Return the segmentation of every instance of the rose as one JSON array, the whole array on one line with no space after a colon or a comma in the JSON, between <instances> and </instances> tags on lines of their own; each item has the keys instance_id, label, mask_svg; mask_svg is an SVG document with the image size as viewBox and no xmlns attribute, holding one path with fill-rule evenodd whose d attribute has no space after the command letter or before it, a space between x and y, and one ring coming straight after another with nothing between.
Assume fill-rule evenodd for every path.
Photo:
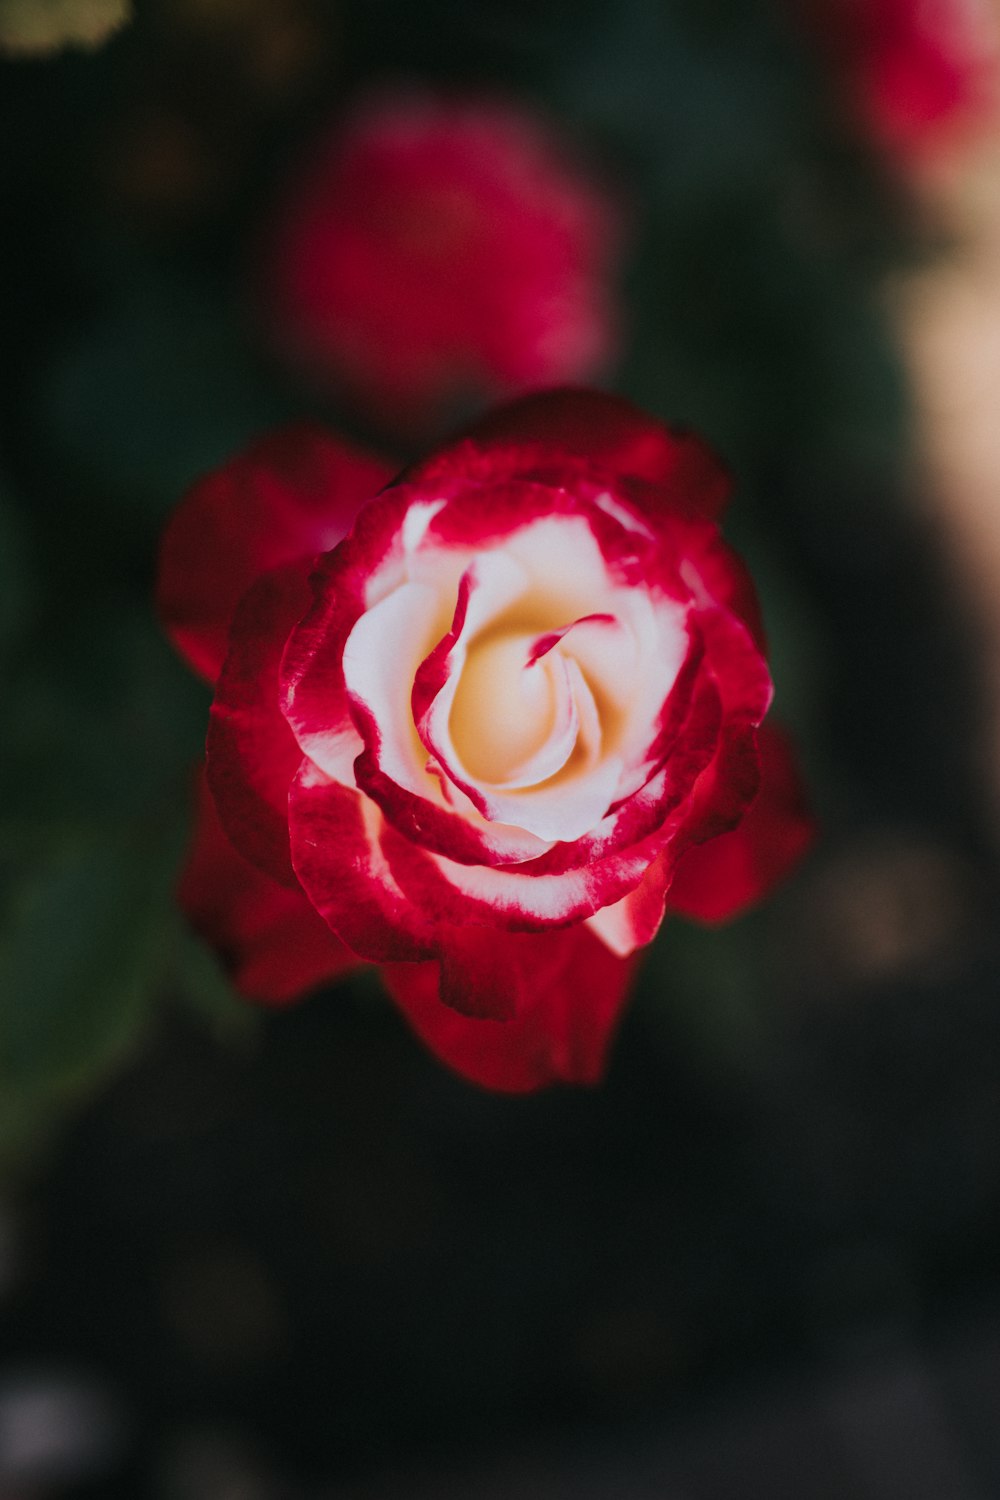
<instances>
[{"instance_id":1,"label":"rose","mask_svg":"<svg viewBox=\"0 0 1000 1500\"><path fill-rule=\"evenodd\" d=\"M243 989L280 1001L361 959L383 964L389 989L430 1047L470 1078L506 1090L598 1077L637 950L653 938L668 906L714 922L760 896L794 861L811 836L796 774L785 742L758 729L772 697L758 608L746 569L722 540L715 520L729 491L726 476L697 438L672 433L624 402L587 392L549 392L500 410L460 441L385 486L391 471L310 428L269 439L195 487L173 518L163 544L160 605L175 642L216 687L207 746L207 776L219 822L207 803L180 894L195 923L221 946Z\"/></svg>"},{"instance_id":2,"label":"rose","mask_svg":"<svg viewBox=\"0 0 1000 1500\"><path fill-rule=\"evenodd\" d=\"M884 149L915 163L946 144L959 127L986 112L996 95L997 70L1000 59L1000 26L988 0L847 0L813 0L817 31L838 63L857 114Z\"/></svg>"},{"instance_id":3,"label":"rose","mask_svg":"<svg viewBox=\"0 0 1000 1500\"><path fill-rule=\"evenodd\" d=\"M419 429L482 389L500 396L564 381L591 379L609 365L617 342L618 315L611 281L622 235L620 210L565 154L540 121L510 102L450 99L413 91L364 99L340 126L323 139L270 224L261 277L260 305L275 339L294 361L331 380L379 423Z\"/></svg>"}]
</instances>

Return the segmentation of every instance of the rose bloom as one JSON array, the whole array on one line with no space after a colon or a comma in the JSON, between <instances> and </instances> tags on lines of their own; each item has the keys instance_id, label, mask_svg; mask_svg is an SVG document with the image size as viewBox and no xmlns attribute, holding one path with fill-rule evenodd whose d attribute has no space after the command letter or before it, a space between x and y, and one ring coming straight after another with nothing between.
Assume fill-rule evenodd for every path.
<instances>
[{"instance_id":1,"label":"rose bloom","mask_svg":"<svg viewBox=\"0 0 1000 1500\"><path fill-rule=\"evenodd\" d=\"M750 578L715 524L730 487L725 474L697 438L673 433L621 400L578 390L530 396L493 414L468 436L394 478L390 467L311 427L272 435L195 486L167 526L158 595L169 633L192 665L215 684L198 827L179 895L194 924L220 948L240 989L259 1000L284 1001L362 961L381 963L387 987L416 1031L450 1066L487 1087L521 1092L555 1080L596 1081L636 960L669 909L715 923L762 896L804 850L812 833L790 751L780 734L760 727L772 696L760 618Z\"/></svg>"},{"instance_id":2,"label":"rose bloom","mask_svg":"<svg viewBox=\"0 0 1000 1500\"><path fill-rule=\"evenodd\" d=\"M616 349L618 315L611 283L621 236L620 211L562 152L539 121L511 104L405 93L371 97L320 143L270 227L259 294L263 313L278 345L296 362L336 385L382 427L421 429L481 393L505 395L556 383L592 379L609 365Z\"/></svg>"},{"instance_id":3,"label":"rose bloom","mask_svg":"<svg viewBox=\"0 0 1000 1500\"><path fill-rule=\"evenodd\" d=\"M946 144L955 131L986 112L996 94L997 67L1000 60L1000 28L993 0L812 0L820 32L841 68L858 114L879 143L902 158L920 158Z\"/></svg>"}]
</instances>

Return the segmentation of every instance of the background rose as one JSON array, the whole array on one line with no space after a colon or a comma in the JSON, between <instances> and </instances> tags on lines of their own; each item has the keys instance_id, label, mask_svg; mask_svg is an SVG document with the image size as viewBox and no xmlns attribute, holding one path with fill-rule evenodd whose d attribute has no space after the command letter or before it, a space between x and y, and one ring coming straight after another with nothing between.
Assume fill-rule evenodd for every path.
<instances>
[{"instance_id":1,"label":"background rose","mask_svg":"<svg viewBox=\"0 0 1000 1500\"><path fill-rule=\"evenodd\" d=\"M713 921L758 897L802 851L810 833L790 755L776 740L764 759L767 781L761 796L757 730L771 698L758 607L744 567L720 539L715 521L728 491L726 476L696 438L674 435L623 402L586 392L554 392L499 411L468 438L414 468L372 500L389 471L311 428L270 439L195 488L174 518L163 546L161 610L180 649L217 684L208 743L208 781L233 852L228 854L207 808L180 894L194 919L229 956L238 983L250 994L279 1000L362 959L388 964L388 985L417 1029L455 1067L492 1086L519 1090L555 1079L594 1079L629 978L629 956L656 934L676 874L679 909ZM232 614L228 654L222 662L222 630Z\"/></svg>"},{"instance_id":2,"label":"background rose","mask_svg":"<svg viewBox=\"0 0 1000 1500\"><path fill-rule=\"evenodd\" d=\"M587 380L607 369L617 350L620 315L615 280L622 230L620 209L565 153L540 120L513 104L489 99L452 99L414 90L365 98L319 142L269 227L260 295L265 315L277 341L295 361L339 386L373 421L386 428L421 426L484 392L505 394L565 381Z\"/></svg>"},{"instance_id":3,"label":"background rose","mask_svg":"<svg viewBox=\"0 0 1000 1500\"><path fill-rule=\"evenodd\" d=\"M997 71L1000 66L1000 23L990 0L851 0L819 0L813 7L819 32L842 71L845 89L859 118L882 146L904 158L918 158L934 152L997 102Z\"/></svg>"}]
</instances>

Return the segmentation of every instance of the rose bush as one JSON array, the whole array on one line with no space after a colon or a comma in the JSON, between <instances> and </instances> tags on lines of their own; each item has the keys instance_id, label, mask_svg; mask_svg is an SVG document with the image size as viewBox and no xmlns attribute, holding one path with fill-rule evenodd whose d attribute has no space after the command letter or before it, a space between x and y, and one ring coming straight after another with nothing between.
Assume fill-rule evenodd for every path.
<instances>
[{"instance_id":1,"label":"rose bush","mask_svg":"<svg viewBox=\"0 0 1000 1500\"><path fill-rule=\"evenodd\" d=\"M508 102L445 98L415 91L369 97L321 141L273 218L262 258L260 305L276 342L294 362L336 385L377 423L416 430L484 391L499 396L561 382L592 379L607 367L617 348L618 309L613 282L622 234L621 211L567 156L538 119Z\"/></svg>"},{"instance_id":2,"label":"rose bush","mask_svg":"<svg viewBox=\"0 0 1000 1500\"><path fill-rule=\"evenodd\" d=\"M166 624L182 653L216 685L206 751L208 789L180 897L198 927L218 945L247 994L282 1001L360 960L383 964L387 986L416 1029L445 1061L484 1085L513 1090L598 1077L637 951L653 937L668 906L698 919L720 921L760 896L802 852L812 833L791 755L781 736L759 729L772 697L760 617L750 578L716 525L730 485L706 447L611 397L565 390L527 398L495 413L468 436L401 475L310 427L269 438L196 486L173 517L164 540L158 597Z\"/></svg>"}]
</instances>

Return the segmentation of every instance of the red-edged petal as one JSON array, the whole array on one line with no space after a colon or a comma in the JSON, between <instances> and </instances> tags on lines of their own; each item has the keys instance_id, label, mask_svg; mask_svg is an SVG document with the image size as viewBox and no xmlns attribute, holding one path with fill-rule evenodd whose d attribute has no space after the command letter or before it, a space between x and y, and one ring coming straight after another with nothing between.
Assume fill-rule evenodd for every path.
<instances>
[{"instance_id":1,"label":"red-edged petal","mask_svg":"<svg viewBox=\"0 0 1000 1500\"><path fill-rule=\"evenodd\" d=\"M225 830L243 856L284 885L297 886L290 858L287 813L288 787L302 760L301 751L279 708L279 674L284 646L293 626L309 606L309 561L298 560L268 572L241 599L233 621L230 646L212 706L206 747L208 779Z\"/></svg>"},{"instance_id":2,"label":"red-edged petal","mask_svg":"<svg viewBox=\"0 0 1000 1500\"><path fill-rule=\"evenodd\" d=\"M701 530L691 535L688 544L689 564L685 575L691 579L691 568L697 572L696 595L701 590L740 618L746 625L762 655L767 655L766 638L760 606L754 584L746 565L717 532Z\"/></svg>"},{"instance_id":3,"label":"red-edged petal","mask_svg":"<svg viewBox=\"0 0 1000 1500\"><path fill-rule=\"evenodd\" d=\"M418 960L436 956L440 950L433 926L400 888L383 850L384 841L395 834L384 823L381 812L366 796L329 779L306 759L289 792L289 829L295 870L312 904L335 933L358 955L375 961Z\"/></svg>"},{"instance_id":4,"label":"red-edged petal","mask_svg":"<svg viewBox=\"0 0 1000 1500\"><path fill-rule=\"evenodd\" d=\"M703 611L701 619L711 671L722 702L722 726L714 758L697 778L682 830L678 834L674 852L677 859L690 846L729 832L738 824L758 792L760 781L760 761L757 741L758 729L771 703L773 689L768 669L745 624L725 609Z\"/></svg>"},{"instance_id":5,"label":"red-edged petal","mask_svg":"<svg viewBox=\"0 0 1000 1500\"><path fill-rule=\"evenodd\" d=\"M721 707L719 688L707 671L700 671L700 642L696 639L674 691L664 708L656 744L662 762L641 786L615 806L587 835L571 843L559 844L527 866L526 873L551 875L576 870L605 871L616 866L622 855L628 864L630 848L653 838L661 841L672 836L687 814L698 780L712 764L719 751ZM605 892L600 905L619 899ZM629 880L618 895L631 888L635 880Z\"/></svg>"},{"instance_id":6,"label":"red-edged petal","mask_svg":"<svg viewBox=\"0 0 1000 1500\"><path fill-rule=\"evenodd\" d=\"M506 970L516 994L516 1011L506 1020L476 1019L461 1013L439 998L439 964L391 965L382 970L387 987L413 1029L442 1061L464 1077L487 1088L510 1093L528 1093L553 1083L596 1084L604 1074L608 1047L635 969L635 961L619 959L582 925L540 935L487 933L478 958L492 976ZM470 991L483 980L476 963L469 955L465 983ZM453 1002L459 964L448 980Z\"/></svg>"},{"instance_id":7,"label":"red-edged petal","mask_svg":"<svg viewBox=\"0 0 1000 1500\"><path fill-rule=\"evenodd\" d=\"M758 732L761 778L759 792L736 828L691 849L682 856L669 891L668 910L707 923L724 922L758 901L791 870L815 837L815 822L808 808L792 746L783 731L767 723Z\"/></svg>"},{"instance_id":8,"label":"red-edged petal","mask_svg":"<svg viewBox=\"0 0 1000 1500\"><path fill-rule=\"evenodd\" d=\"M428 635L428 623L441 615L436 591L419 584L404 584L367 613L353 630L343 655L343 670L352 714L366 749L353 763L357 786L379 804L388 819L407 837L465 863L505 864L531 858L551 845L520 828L484 820L476 806L461 795L462 811L454 810L455 787L462 787L422 725L424 699L430 704L448 675L448 660L466 617L474 571L497 572L495 556L472 566L460 582L452 627L420 663L420 653L437 633L437 624ZM515 589L522 579L521 570L508 561L495 607L509 597L512 571ZM449 805L442 805L431 779L442 771L450 775ZM414 720L430 756L414 756L413 732Z\"/></svg>"},{"instance_id":9,"label":"red-edged petal","mask_svg":"<svg viewBox=\"0 0 1000 1500\"><path fill-rule=\"evenodd\" d=\"M310 607L288 641L281 672L280 701L283 714L294 731L302 751L329 775L342 775L362 746L350 747L349 714L343 663L344 647L355 624L366 608L366 589L375 575L402 555L408 495L395 486L361 512L348 539L318 559L311 577Z\"/></svg>"},{"instance_id":10,"label":"red-edged petal","mask_svg":"<svg viewBox=\"0 0 1000 1500\"><path fill-rule=\"evenodd\" d=\"M214 682L225 658L229 625L241 595L264 571L302 556L312 557L335 546L349 530L360 507L393 478L393 468L383 460L363 452L307 423L273 433L194 485L171 517L162 540L157 589L158 606L167 631L179 650L199 674Z\"/></svg>"},{"instance_id":11,"label":"red-edged petal","mask_svg":"<svg viewBox=\"0 0 1000 1500\"><path fill-rule=\"evenodd\" d=\"M703 772L712 765L717 749L719 698L713 681L703 680L667 766L619 809L608 816L587 839L557 846L531 863L499 869L462 865L421 847L391 829L383 830L380 842L398 888L434 928L457 921L510 931L537 932L579 922L623 898L642 881L651 863L681 835L690 842L691 809ZM756 779L745 796L747 802L756 788ZM699 809L702 822L712 810Z\"/></svg>"},{"instance_id":12,"label":"red-edged petal","mask_svg":"<svg viewBox=\"0 0 1000 1500\"><path fill-rule=\"evenodd\" d=\"M248 998L282 1005L358 966L358 960L332 933L301 892L281 887L244 860L226 836L203 775L199 777L195 832L177 890L178 902L197 931L219 952L238 990Z\"/></svg>"},{"instance_id":13,"label":"red-edged petal","mask_svg":"<svg viewBox=\"0 0 1000 1500\"><path fill-rule=\"evenodd\" d=\"M586 458L608 472L665 486L682 507L713 519L721 515L732 488L731 477L709 448L696 435L666 427L623 398L587 389L563 388L527 396L493 410L470 429L469 435L481 442L520 440L556 444Z\"/></svg>"},{"instance_id":14,"label":"red-edged petal","mask_svg":"<svg viewBox=\"0 0 1000 1500\"><path fill-rule=\"evenodd\" d=\"M588 919L588 926L610 950L620 957L625 957L652 941L664 918L667 894L672 878L674 866L668 850L652 862L638 886L617 902L600 910Z\"/></svg>"},{"instance_id":15,"label":"red-edged petal","mask_svg":"<svg viewBox=\"0 0 1000 1500\"><path fill-rule=\"evenodd\" d=\"M464 923L513 932L540 932L577 924L636 887L671 834L666 826L652 836L593 863L552 874L524 874L530 866L491 867L460 864L426 851L387 827L380 842L398 888L437 932L443 924Z\"/></svg>"}]
</instances>

